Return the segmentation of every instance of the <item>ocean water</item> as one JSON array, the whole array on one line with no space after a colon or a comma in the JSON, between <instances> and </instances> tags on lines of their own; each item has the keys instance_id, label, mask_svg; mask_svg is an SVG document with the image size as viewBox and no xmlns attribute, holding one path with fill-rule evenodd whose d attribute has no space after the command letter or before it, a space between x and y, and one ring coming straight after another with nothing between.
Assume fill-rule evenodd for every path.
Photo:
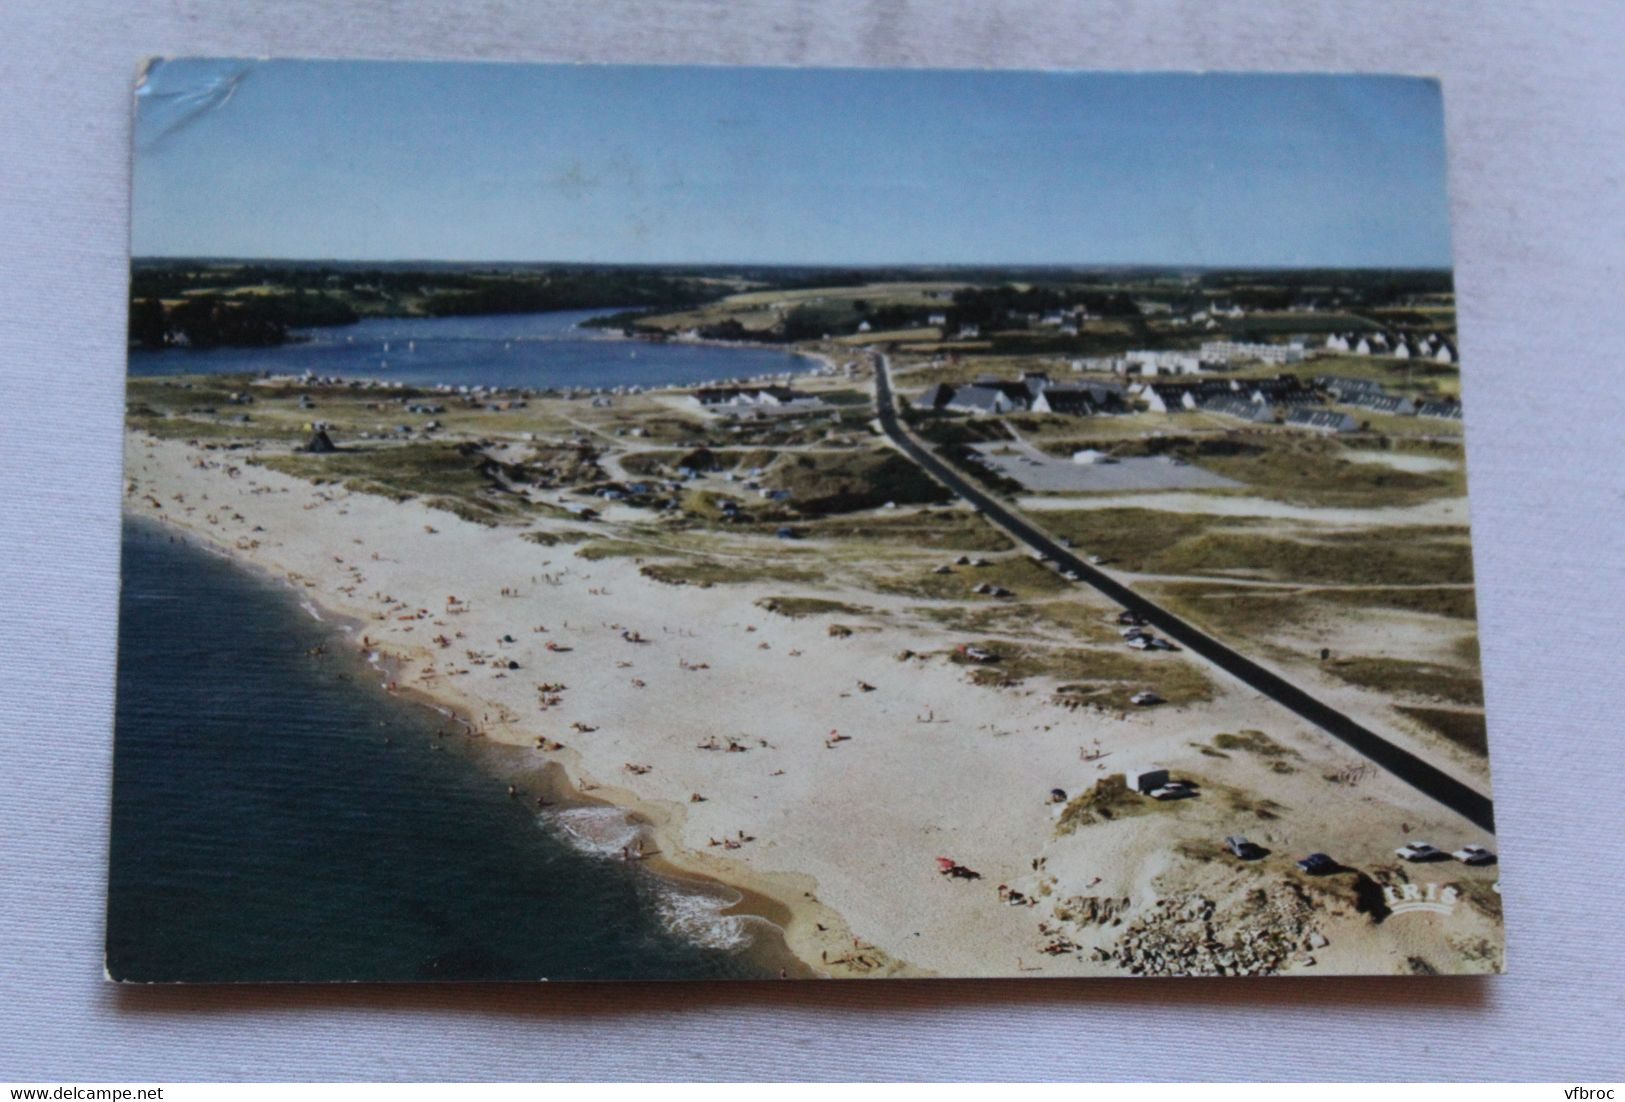
<instances>
[{"instance_id":1,"label":"ocean water","mask_svg":"<svg viewBox=\"0 0 1625 1102\"><path fill-rule=\"evenodd\" d=\"M126 981L212 981L766 978L782 963L776 929L761 920L723 913L739 896L723 887L661 877L619 858L635 827L615 808L559 805L537 810L529 797L509 798L509 783L534 792L541 776L518 769L533 756L466 738L432 710L382 691L383 672L366 661L343 626L317 619L293 589L185 542L154 521L125 520L107 936L108 972Z\"/></svg>"},{"instance_id":2,"label":"ocean water","mask_svg":"<svg viewBox=\"0 0 1625 1102\"><path fill-rule=\"evenodd\" d=\"M352 325L304 330L298 342L266 348L131 350L128 373L135 376L217 373L301 374L307 370L323 375L413 383L543 388L684 385L722 379L811 370L818 363L798 354L778 349L626 340L578 324L614 309L440 318L369 318Z\"/></svg>"}]
</instances>

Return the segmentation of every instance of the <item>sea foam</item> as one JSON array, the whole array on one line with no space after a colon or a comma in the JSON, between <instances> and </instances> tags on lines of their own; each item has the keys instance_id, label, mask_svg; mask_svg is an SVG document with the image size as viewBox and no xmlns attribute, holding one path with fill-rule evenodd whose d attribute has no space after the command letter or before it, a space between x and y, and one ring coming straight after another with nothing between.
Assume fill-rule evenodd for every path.
<instances>
[{"instance_id":1,"label":"sea foam","mask_svg":"<svg viewBox=\"0 0 1625 1102\"><path fill-rule=\"evenodd\" d=\"M632 845L641 836L641 828L629 819L625 812L613 807L589 806L571 808L539 816L539 822L559 828L558 832L578 851L597 857L621 857L623 849Z\"/></svg>"},{"instance_id":2,"label":"sea foam","mask_svg":"<svg viewBox=\"0 0 1625 1102\"><path fill-rule=\"evenodd\" d=\"M739 894L655 877L650 900L663 925L676 936L704 948L722 950L740 949L752 943L749 917L723 914L741 898ZM606 806L587 806L542 813L537 820L545 827L551 828L579 852L602 859L618 859L645 836L644 829L620 809Z\"/></svg>"},{"instance_id":3,"label":"sea foam","mask_svg":"<svg viewBox=\"0 0 1625 1102\"><path fill-rule=\"evenodd\" d=\"M655 898L655 910L666 927L677 936L705 948L725 950L741 948L750 944L751 938L747 917L722 914L725 909L737 902L714 894L687 890L678 885L661 884Z\"/></svg>"}]
</instances>

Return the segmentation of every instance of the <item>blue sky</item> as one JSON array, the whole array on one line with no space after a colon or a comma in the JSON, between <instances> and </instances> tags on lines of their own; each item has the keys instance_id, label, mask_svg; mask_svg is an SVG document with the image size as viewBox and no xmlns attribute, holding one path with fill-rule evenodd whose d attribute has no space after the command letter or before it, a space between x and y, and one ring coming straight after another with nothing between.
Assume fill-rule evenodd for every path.
<instances>
[{"instance_id":1,"label":"blue sky","mask_svg":"<svg viewBox=\"0 0 1625 1102\"><path fill-rule=\"evenodd\" d=\"M154 64L137 87L132 240L134 254L287 258L822 264L1151 264L1297 266L1449 266L1441 93L1429 79L1357 76L1048 73L921 70L815 70L180 59Z\"/></svg>"}]
</instances>

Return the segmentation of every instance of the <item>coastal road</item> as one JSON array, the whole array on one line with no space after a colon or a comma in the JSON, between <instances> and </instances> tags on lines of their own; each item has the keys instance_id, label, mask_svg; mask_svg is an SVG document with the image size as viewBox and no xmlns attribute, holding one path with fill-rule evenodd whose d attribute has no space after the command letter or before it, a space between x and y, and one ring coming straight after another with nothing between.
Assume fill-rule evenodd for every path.
<instances>
[{"instance_id":1,"label":"coastal road","mask_svg":"<svg viewBox=\"0 0 1625 1102\"><path fill-rule=\"evenodd\" d=\"M1080 559L941 460L904 427L898 415L889 373L889 359L876 350L875 388L878 419L885 434L901 451L994 523L1062 569L1070 571L1127 610L1138 614L1168 637L1350 746L1359 754L1490 833L1494 831L1493 803L1489 797L1372 731Z\"/></svg>"}]
</instances>

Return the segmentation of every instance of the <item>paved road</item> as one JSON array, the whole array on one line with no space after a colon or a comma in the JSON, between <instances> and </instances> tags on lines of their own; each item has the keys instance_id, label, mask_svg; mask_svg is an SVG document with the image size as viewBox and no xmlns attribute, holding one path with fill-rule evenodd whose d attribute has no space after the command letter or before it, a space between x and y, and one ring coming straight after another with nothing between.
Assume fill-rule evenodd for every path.
<instances>
[{"instance_id":1,"label":"paved road","mask_svg":"<svg viewBox=\"0 0 1625 1102\"><path fill-rule=\"evenodd\" d=\"M1126 608L1140 615L1167 636L1344 742L1358 753L1485 830L1494 832L1493 801L1463 782L1392 743L1125 586L1071 553L939 459L905 430L898 417L891 386L888 359L878 352L875 380L878 417L883 431L902 452L1012 535Z\"/></svg>"}]
</instances>

